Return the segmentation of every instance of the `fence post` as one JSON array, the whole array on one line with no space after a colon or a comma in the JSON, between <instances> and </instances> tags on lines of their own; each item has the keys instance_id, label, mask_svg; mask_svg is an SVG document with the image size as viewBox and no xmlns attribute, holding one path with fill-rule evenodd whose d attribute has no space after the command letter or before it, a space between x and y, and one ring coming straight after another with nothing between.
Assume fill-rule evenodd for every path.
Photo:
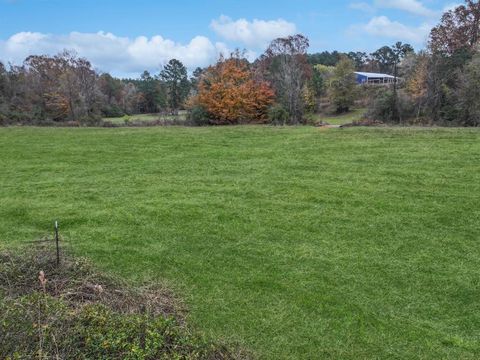
<instances>
[{"instance_id":1,"label":"fence post","mask_svg":"<svg viewBox=\"0 0 480 360\"><path fill-rule=\"evenodd\" d=\"M55 221L55 233L56 251L56 262L57 268L60 264L60 254L59 243L58 226L58 221Z\"/></svg>"}]
</instances>

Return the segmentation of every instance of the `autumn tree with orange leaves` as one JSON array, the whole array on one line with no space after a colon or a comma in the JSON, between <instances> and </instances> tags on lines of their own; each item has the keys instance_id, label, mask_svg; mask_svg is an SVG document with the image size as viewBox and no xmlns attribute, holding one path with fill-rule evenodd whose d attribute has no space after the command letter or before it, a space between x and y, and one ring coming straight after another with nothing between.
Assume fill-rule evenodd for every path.
<instances>
[{"instance_id":1,"label":"autumn tree with orange leaves","mask_svg":"<svg viewBox=\"0 0 480 360\"><path fill-rule=\"evenodd\" d=\"M198 86L198 95L197 100L198 104L204 107L212 117L211 122L217 125L248 123L261 123L266 121L267 117L267 111L274 100L274 92L268 83L264 81L255 79L247 61L239 53L235 53L228 59L221 58L215 65L208 68L203 73Z\"/></svg>"}]
</instances>

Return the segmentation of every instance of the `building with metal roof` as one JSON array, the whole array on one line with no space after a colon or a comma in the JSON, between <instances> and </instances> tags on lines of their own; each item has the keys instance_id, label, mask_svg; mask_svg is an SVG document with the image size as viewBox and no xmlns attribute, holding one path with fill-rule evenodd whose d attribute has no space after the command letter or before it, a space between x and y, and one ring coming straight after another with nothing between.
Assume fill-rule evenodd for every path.
<instances>
[{"instance_id":1,"label":"building with metal roof","mask_svg":"<svg viewBox=\"0 0 480 360\"><path fill-rule=\"evenodd\" d=\"M393 84L395 81L395 77L391 75L379 73L361 72L355 72L357 84L377 84L381 85L385 84ZM398 77L397 80L398 82Z\"/></svg>"}]
</instances>

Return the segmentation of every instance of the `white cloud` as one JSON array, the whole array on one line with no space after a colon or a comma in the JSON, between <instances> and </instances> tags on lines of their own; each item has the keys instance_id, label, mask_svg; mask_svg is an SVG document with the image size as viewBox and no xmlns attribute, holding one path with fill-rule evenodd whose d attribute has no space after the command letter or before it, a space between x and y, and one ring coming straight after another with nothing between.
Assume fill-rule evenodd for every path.
<instances>
[{"instance_id":1,"label":"white cloud","mask_svg":"<svg viewBox=\"0 0 480 360\"><path fill-rule=\"evenodd\" d=\"M426 7L421 1L417 0L375 0L375 5L380 8L389 8L401 10L417 15L428 17L434 17L438 16L438 12L437 12Z\"/></svg>"},{"instance_id":2,"label":"white cloud","mask_svg":"<svg viewBox=\"0 0 480 360\"><path fill-rule=\"evenodd\" d=\"M74 50L81 56L85 57L91 61L93 65L103 71L111 71L119 75L137 75L145 69L155 70L173 58L177 58L190 68L208 65L217 59L220 53L229 54L227 46L222 43L213 43L207 38L203 36L196 36L188 44L181 44L158 35L150 38L142 36L136 38L120 37L107 32L88 33L73 32L67 35L56 35L33 32L19 32L4 41L0 40L0 60L7 62L21 63L27 56L34 54L47 54L52 55L65 49Z\"/></svg>"},{"instance_id":3,"label":"white cloud","mask_svg":"<svg viewBox=\"0 0 480 360\"><path fill-rule=\"evenodd\" d=\"M372 13L376 11L376 8L373 6L365 2L356 2L354 3L350 3L349 6L350 9L362 11L368 13Z\"/></svg>"},{"instance_id":4,"label":"white cloud","mask_svg":"<svg viewBox=\"0 0 480 360\"><path fill-rule=\"evenodd\" d=\"M245 19L232 20L230 17L223 15L218 19L212 21L210 27L220 36L227 40L239 42L247 46L258 49L265 47L271 40L279 37L283 37L295 34L297 30L295 24L286 21L282 19L268 21L255 19L251 22Z\"/></svg>"},{"instance_id":5,"label":"white cloud","mask_svg":"<svg viewBox=\"0 0 480 360\"><path fill-rule=\"evenodd\" d=\"M376 37L383 37L411 42L417 44L424 43L433 25L425 23L417 27L410 27L397 21L393 21L384 15L372 18L367 24L360 26L360 30Z\"/></svg>"},{"instance_id":6,"label":"white cloud","mask_svg":"<svg viewBox=\"0 0 480 360\"><path fill-rule=\"evenodd\" d=\"M462 3L451 3L444 6L443 11L443 12L447 12L448 11L453 10L462 5L465 5Z\"/></svg>"}]
</instances>

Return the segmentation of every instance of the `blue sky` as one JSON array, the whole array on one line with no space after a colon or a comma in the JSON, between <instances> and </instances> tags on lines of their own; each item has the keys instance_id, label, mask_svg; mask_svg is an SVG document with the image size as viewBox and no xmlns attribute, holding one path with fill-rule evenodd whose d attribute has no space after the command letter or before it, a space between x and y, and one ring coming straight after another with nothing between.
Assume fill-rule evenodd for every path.
<instances>
[{"instance_id":1,"label":"blue sky","mask_svg":"<svg viewBox=\"0 0 480 360\"><path fill-rule=\"evenodd\" d=\"M428 0L339 0L335 1L303 0L288 1L278 0L206 0L202 1L102 0L65 1L57 0L0 0L0 61L20 63L28 54L55 53L64 48L71 49L90 59L99 70L111 72L118 75L134 75L145 69L155 71L171 57L178 57L190 68L207 65L216 59L219 53L231 51L236 48L246 49L248 56L252 59L259 55L272 38L299 32L310 38L312 52L327 50L349 51L353 50L372 51L383 45L392 43L399 40L411 43L416 48L423 47L430 28L437 23L443 11L455 5L460 1Z\"/></svg>"}]
</instances>

